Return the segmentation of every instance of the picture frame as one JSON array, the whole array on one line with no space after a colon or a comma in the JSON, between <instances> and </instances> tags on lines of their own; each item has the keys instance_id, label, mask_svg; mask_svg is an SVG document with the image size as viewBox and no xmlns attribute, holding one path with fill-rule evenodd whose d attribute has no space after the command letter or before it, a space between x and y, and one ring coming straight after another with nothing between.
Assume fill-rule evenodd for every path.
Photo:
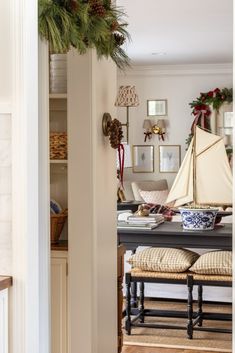
<instances>
[{"instance_id":1,"label":"picture frame","mask_svg":"<svg viewBox=\"0 0 235 353\"><path fill-rule=\"evenodd\" d=\"M233 112L224 112L223 120L223 124L224 128L232 128L233 126Z\"/></svg>"},{"instance_id":2,"label":"picture frame","mask_svg":"<svg viewBox=\"0 0 235 353\"><path fill-rule=\"evenodd\" d=\"M159 172L162 173L177 173L180 167L181 161L181 146L179 145L159 145Z\"/></svg>"},{"instance_id":3,"label":"picture frame","mask_svg":"<svg viewBox=\"0 0 235 353\"><path fill-rule=\"evenodd\" d=\"M147 116L166 116L167 114L167 100L165 99L156 99L154 100L147 100Z\"/></svg>"},{"instance_id":4,"label":"picture frame","mask_svg":"<svg viewBox=\"0 0 235 353\"><path fill-rule=\"evenodd\" d=\"M133 145L132 148L132 158L133 164L132 169L133 173L153 173L154 171L154 146L152 145Z\"/></svg>"}]
</instances>

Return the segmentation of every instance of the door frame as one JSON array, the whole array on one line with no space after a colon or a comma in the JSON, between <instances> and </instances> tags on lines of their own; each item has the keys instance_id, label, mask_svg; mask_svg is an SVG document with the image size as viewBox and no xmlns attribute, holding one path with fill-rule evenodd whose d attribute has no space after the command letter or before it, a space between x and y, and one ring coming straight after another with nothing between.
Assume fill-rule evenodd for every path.
<instances>
[{"instance_id":1,"label":"door frame","mask_svg":"<svg viewBox=\"0 0 235 353\"><path fill-rule=\"evenodd\" d=\"M11 353L50 353L49 288L49 202L49 190L48 183L49 179L48 146L48 97L47 68L46 64L47 46L39 41L38 34L38 0L11 0L11 21L12 83L12 266L13 286L11 290L10 347Z\"/></svg>"}]
</instances>

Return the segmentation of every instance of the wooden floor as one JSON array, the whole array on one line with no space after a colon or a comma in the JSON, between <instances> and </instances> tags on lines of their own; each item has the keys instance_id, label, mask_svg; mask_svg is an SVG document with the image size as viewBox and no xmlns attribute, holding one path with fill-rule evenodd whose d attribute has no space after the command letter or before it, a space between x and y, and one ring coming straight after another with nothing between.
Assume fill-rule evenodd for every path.
<instances>
[{"instance_id":1,"label":"wooden floor","mask_svg":"<svg viewBox=\"0 0 235 353\"><path fill-rule=\"evenodd\" d=\"M138 346L123 346L122 353L214 353L214 352L198 350L181 349L159 348L144 347Z\"/></svg>"}]
</instances>

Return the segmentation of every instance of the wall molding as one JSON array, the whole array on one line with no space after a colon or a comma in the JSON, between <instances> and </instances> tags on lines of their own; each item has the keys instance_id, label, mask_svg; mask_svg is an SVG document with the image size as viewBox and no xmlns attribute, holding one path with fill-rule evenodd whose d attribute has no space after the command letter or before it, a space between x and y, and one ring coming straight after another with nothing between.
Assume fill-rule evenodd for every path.
<instances>
[{"instance_id":1,"label":"wall molding","mask_svg":"<svg viewBox=\"0 0 235 353\"><path fill-rule=\"evenodd\" d=\"M150 66L138 65L133 65L131 69L128 69L124 72L119 71L118 74L119 77L132 76L147 76L145 77L154 76L189 76L212 75L233 75L233 67L232 63L223 63L221 64L197 64L191 65L193 64L183 65L154 65Z\"/></svg>"}]
</instances>

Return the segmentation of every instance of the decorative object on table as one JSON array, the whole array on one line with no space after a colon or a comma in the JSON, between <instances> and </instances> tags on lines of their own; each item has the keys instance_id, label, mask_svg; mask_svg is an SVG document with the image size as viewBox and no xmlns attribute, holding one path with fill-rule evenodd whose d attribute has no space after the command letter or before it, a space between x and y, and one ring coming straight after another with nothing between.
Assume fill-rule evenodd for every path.
<instances>
[{"instance_id":1,"label":"decorative object on table","mask_svg":"<svg viewBox=\"0 0 235 353\"><path fill-rule=\"evenodd\" d=\"M39 0L39 33L41 37L49 42L50 51L53 53L67 53L72 46L77 49L80 54L84 54L89 48L95 48L98 56L107 58L111 57L118 67L122 69L129 65L129 59L122 46L130 37L126 29L127 25L124 19L126 13L109 0Z\"/></svg>"},{"instance_id":2,"label":"decorative object on table","mask_svg":"<svg viewBox=\"0 0 235 353\"><path fill-rule=\"evenodd\" d=\"M68 211L67 209L63 211L63 212L55 214L51 213L50 218L50 229L51 243L56 244L54 243L58 243L61 233L63 229L68 216Z\"/></svg>"},{"instance_id":3,"label":"decorative object on table","mask_svg":"<svg viewBox=\"0 0 235 353\"><path fill-rule=\"evenodd\" d=\"M144 216L149 216L150 212L149 207L143 204L138 206L138 210L136 211L136 215L139 216L143 217Z\"/></svg>"},{"instance_id":4,"label":"decorative object on table","mask_svg":"<svg viewBox=\"0 0 235 353\"><path fill-rule=\"evenodd\" d=\"M166 116L167 114L167 100L165 99L158 99L156 100L147 100L147 116Z\"/></svg>"},{"instance_id":5,"label":"decorative object on table","mask_svg":"<svg viewBox=\"0 0 235 353\"><path fill-rule=\"evenodd\" d=\"M192 113L194 116L194 120L191 128L191 132L186 140L187 147L190 143L194 132L195 125L203 128L210 132L211 130L211 123L210 119L212 111L211 108L218 111L224 102L231 103L233 100L233 89L224 88L221 90L217 88L211 91L204 93L200 93L200 96L195 100L189 104L192 109Z\"/></svg>"},{"instance_id":6,"label":"decorative object on table","mask_svg":"<svg viewBox=\"0 0 235 353\"><path fill-rule=\"evenodd\" d=\"M152 126L152 131L153 133L158 135L160 141L164 141L166 139L164 138L165 132L165 123L164 119L159 119L156 124Z\"/></svg>"},{"instance_id":7,"label":"decorative object on table","mask_svg":"<svg viewBox=\"0 0 235 353\"><path fill-rule=\"evenodd\" d=\"M127 109L127 116L126 123L121 123L123 124L121 125L126 127L126 139L127 145L129 142L129 107L137 107L139 104L139 100L138 96L136 92L135 86L132 86L129 85L125 86L120 86L119 89L115 103L115 106L122 107L126 107Z\"/></svg>"},{"instance_id":8,"label":"decorative object on table","mask_svg":"<svg viewBox=\"0 0 235 353\"><path fill-rule=\"evenodd\" d=\"M167 202L174 202L175 207L181 206L180 211L182 216L183 228L193 230L208 230L213 229L217 212L218 212L218 206L226 207L232 205L232 175L222 137L207 132L195 125L195 130L193 138L168 196Z\"/></svg>"},{"instance_id":9,"label":"decorative object on table","mask_svg":"<svg viewBox=\"0 0 235 353\"><path fill-rule=\"evenodd\" d=\"M159 172L162 173L174 173L178 172L181 162L181 146L179 145L160 145L159 148Z\"/></svg>"},{"instance_id":10,"label":"decorative object on table","mask_svg":"<svg viewBox=\"0 0 235 353\"><path fill-rule=\"evenodd\" d=\"M145 142L146 142L148 138L149 141L152 137L152 124L150 119L145 119L143 123L143 129L145 130L144 133L145 136L144 141Z\"/></svg>"},{"instance_id":11,"label":"decorative object on table","mask_svg":"<svg viewBox=\"0 0 235 353\"><path fill-rule=\"evenodd\" d=\"M50 135L50 159L59 159L59 160L63 159L67 159L67 133L65 132L51 132Z\"/></svg>"},{"instance_id":12,"label":"decorative object on table","mask_svg":"<svg viewBox=\"0 0 235 353\"><path fill-rule=\"evenodd\" d=\"M152 145L133 145L133 169L132 167L133 173L153 173L154 171L154 146Z\"/></svg>"},{"instance_id":13,"label":"decorative object on table","mask_svg":"<svg viewBox=\"0 0 235 353\"><path fill-rule=\"evenodd\" d=\"M123 134L122 129L122 125L119 120L115 119L112 119L111 115L108 113L104 113L103 116L102 124L102 128L104 136L109 136L111 147L118 150L119 168L119 177L121 184L122 186L123 184L123 176L125 152L124 147L122 143Z\"/></svg>"},{"instance_id":14,"label":"decorative object on table","mask_svg":"<svg viewBox=\"0 0 235 353\"><path fill-rule=\"evenodd\" d=\"M67 55L65 54L51 54L50 57L50 92L53 93L66 93L67 91Z\"/></svg>"}]
</instances>

